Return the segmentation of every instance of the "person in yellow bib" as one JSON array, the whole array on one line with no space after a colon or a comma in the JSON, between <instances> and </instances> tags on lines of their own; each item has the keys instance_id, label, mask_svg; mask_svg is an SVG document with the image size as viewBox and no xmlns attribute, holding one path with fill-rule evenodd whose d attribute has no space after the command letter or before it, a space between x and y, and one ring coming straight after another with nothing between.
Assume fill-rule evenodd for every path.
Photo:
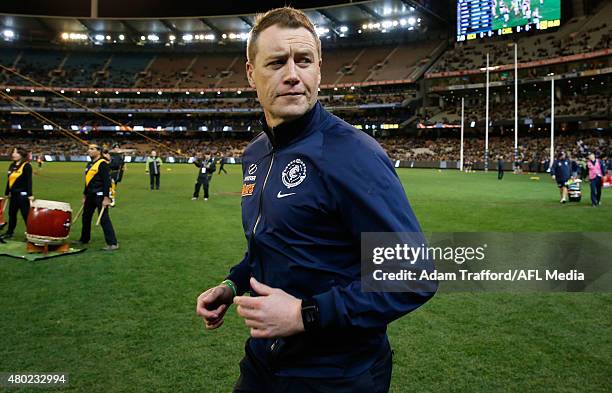
<instances>
[{"instance_id":1,"label":"person in yellow bib","mask_svg":"<svg viewBox=\"0 0 612 393\"><path fill-rule=\"evenodd\" d=\"M9 167L8 172L8 176L5 191L5 198L9 199L9 219L7 232L1 236L4 239L12 238L16 227L18 212L21 212L24 222L27 222L27 218L30 206L30 202L33 198L32 193L32 168L28 159L29 154L24 148L15 148L11 155L12 162Z\"/></svg>"},{"instance_id":2,"label":"person in yellow bib","mask_svg":"<svg viewBox=\"0 0 612 393\"><path fill-rule=\"evenodd\" d=\"M81 236L78 242L81 244L86 244L90 241L91 229L91 221L96 209L103 214L100 220L107 246L102 250L109 251L113 251L118 249L118 245L114 229L110 219L109 210L109 206L111 202L109 195L111 185L110 172L110 167L108 163L102 156L101 147L95 144L91 144L88 148L88 154L91 159L86 168L85 175L85 187L83 193L83 204L82 227Z\"/></svg>"}]
</instances>

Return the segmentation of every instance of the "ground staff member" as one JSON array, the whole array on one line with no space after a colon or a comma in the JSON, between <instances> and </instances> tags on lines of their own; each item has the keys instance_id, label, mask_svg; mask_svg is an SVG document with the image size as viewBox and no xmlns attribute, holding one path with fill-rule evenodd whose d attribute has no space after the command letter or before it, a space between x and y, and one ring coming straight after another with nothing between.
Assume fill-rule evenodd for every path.
<instances>
[{"instance_id":1,"label":"ground staff member","mask_svg":"<svg viewBox=\"0 0 612 393\"><path fill-rule=\"evenodd\" d=\"M227 173L227 172L224 168L225 163L226 159L227 158L222 156L219 161L220 163L219 172L219 176L223 171L226 175Z\"/></svg>"},{"instance_id":2,"label":"ground staff member","mask_svg":"<svg viewBox=\"0 0 612 393\"><path fill-rule=\"evenodd\" d=\"M595 207L599 206L601 201L602 181L603 177L606 173L606 169L601 160L596 158L595 154L591 153L588 157L588 161L587 163L590 186L591 205Z\"/></svg>"},{"instance_id":3,"label":"ground staff member","mask_svg":"<svg viewBox=\"0 0 612 393\"><path fill-rule=\"evenodd\" d=\"M558 155L551 168L551 173L554 180L555 180L560 191L560 197L561 195L560 203L566 203L568 199L568 189L566 183L571 177L571 165L570 161L566 157L565 152L560 152Z\"/></svg>"},{"instance_id":4,"label":"ground staff member","mask_svg":"<svg viewBox=\"0 0 612 393\"><path fill-rule=\"evenodd\" d=\"M111 187L110 168L108 162L103 159L100 146L93 144L88 146L88 154L91 159L86 168L85 175L85 184L83 202L84 206L82 218L82 229L79 243L84 244L90 242L91 228L91 221L96 209L101 212L103 207L105 207L100 221L107 246L102 249L108 251L113 251L119 248L113 226L110 219L109 210L110 201L109 192Z\"/></svg>"},{"instance_id":5,"label":"ground staff member","mask_svg":"<svg viewBox=\"0 0 612 393\"><path fill-rule=\"evenodd\" d=\"M375 140L324 110L317 100L321 61L320 41L312 24L303 12L290 8L280 8L258 17L247 45L247 73L250 84L256 90L265 114L264 131L251 142L243 156L242 216L248 248L243 260L232 268L225 282L199 295L196 312L203 317L207 328L214 329L222 325L224 313L233 302L251 332L240 367L240 375L234 392L388 392L391 374L391 352L386 332L387 324L424 304L436 291L436 284L429 282L425 290L402 293L363 292L360 279L360 237L362 232L419 232L420 228L391 162ZM249 290L252 297L242 296Z\"/></svg>"},{"instance_id":6,"label":"ground staff member","mask_svg":"<svg viewBox=\"0 0 612 393\"><path fill-rule=\"evenodd\" d=\"M117 189L118 185L121 181L123 176L125 164L124 160L124 156L119 152L119 148L116 144L109 153L108 160L110 168L111 186L111 206L115 207L117 195Z\"/></svg>"},{"instance_id":7,"label":"ground staff member","mask_svg":"<svg viewBox=\"0 0 612 393\"><path fill-rule=\"evenodd\" d=\"M4 196L10 200L9 205L9 219L7 231L1 238L7 239L13 237L17 222L17 218L18 212L21 212L23 219L26 224L30 206L30 202L33 198L32 193L32 168L28 159L28 152L22 148L15 148L11 155L12 162L9 167L7 181Z\"/></svg>"},{"instance_id":8,"label":"ground staff member","mask_svg":"<svg viewBox=\"0 0 612 393\"><path fill-rule=\"evenodd\" d=\"M202 186L204 190L204 200L207 201L209 197L209 187L210 181L215 170L215 166L214 159L208 156L204 159L202 159L200 154L194 163L194 164L198 169L198 176L196 180L194 192L191 200L197 200L199 196L199 191Z\"/></svg>"},{"instance_id":9,"label":"ground staff member","mask_svg":"<svg viewBox=\"0 0 612 393\"><path fill-rule=\"evenodd\" d=\"M154 149L150 154L146 161L146 173L148 173L150 177L150 190L155 190L153 189L159 190L160 186L160 173L161 169L162 161L157 155L156 151Z\"/></svg>"}]
</instances>

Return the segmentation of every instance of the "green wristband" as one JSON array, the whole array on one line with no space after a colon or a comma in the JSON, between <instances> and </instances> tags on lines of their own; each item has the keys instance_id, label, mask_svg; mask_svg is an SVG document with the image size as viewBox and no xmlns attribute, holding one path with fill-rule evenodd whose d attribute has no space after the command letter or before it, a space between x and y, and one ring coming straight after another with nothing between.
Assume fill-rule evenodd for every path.
<instances>
[{"instance_id":1,"label":"green wristband","mask_svg":"<svg viewBox=\"0 0 612 393\"><path fill-rule=\"evenodd\" d=\"M237 290L235 284L230 280L229 279L222 281L221 285L222 284L223 284L230 288L232 291L234 297L237 296Z\"/></svg>"}]
</instances>

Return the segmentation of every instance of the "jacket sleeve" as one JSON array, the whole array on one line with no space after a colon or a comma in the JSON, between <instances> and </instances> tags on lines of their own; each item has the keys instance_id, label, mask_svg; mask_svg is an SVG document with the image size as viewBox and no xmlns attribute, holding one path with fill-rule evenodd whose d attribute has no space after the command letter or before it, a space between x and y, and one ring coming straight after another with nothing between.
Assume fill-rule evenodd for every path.
<instances>
[{"instance_id":1,"label":"jacket sleeve","mask_svg":"<svg viewBox=\"0 0 612 393\"><path fill-rule=\"evenodd\" d=\"M390 161L383 150L375 141L368 137L359 136L345 143L336 143L331 147L324 149L322 156L345 161L340 165L325 162L324 168L328 169L324 174L328 190L336 205L335 209L354 240L356 247L359 247L362 232L400 232L416 234L421 239L421 229L411 208L399 179ZM344 286L335 286L326 292L313 296L319 307L321 329L354 327L361 328L382 328L392 321L420 307L434 295L437 289L437 281L428 281L412 284L403 292L363 292L360 278ZM425 260L423 268L429 271L433 270L433 264ZM354 263L359 265L361 261L356 259Z\"/></svg>"},{"instance_id":2,"label":"jacket sleeve","mask_svg":"<svg viewBox=\"0 0 612 393\"><path fill-rule=\"evenodd\" d=\"M145 172L148 173L149 171L149 165L151 161L150 157L147 157L145 164Z\"/></svg>"},{"instance_id":3,"label":"jacket sleeve","mask_svg":"<svg viewBox=\"0 0 612 393\"><path fill-rule=\"evenodd\" d=\"M249 263L249 253L248 248L242 260L231 268L230 272L226 278L230 280L236 285L237 295L242 295L250 289L250 284L249 280L252 275L251 270ZM243 164L242 170L244 175L245 169L243 160ZM206 162L201 161L202 166L204 166Z\"/></svg>"},{"instance_id":4,"label":"jacket sleeve","mask_svg":"<svg viewBox=\"0 0 612 393\"><path fill-rule=\"evenodd\" d=\"M27 196L30 197L32 196L32 168L31 166L28 162L24 167L23 173L26 177Z\"/></svg>"},{"instance_id":5,"label":"jacket sleeve","mask_svg":"<svg viewBox=\"0 0 612 393\"><path fill-rule=\"evenodd\" d=\"M241 261L230 269L230 274L225 278L232 281L236 286L237 291L237 295L241 295L250 289L250 285L249 281L251 276L252 276L249 264L248 263L248 250Z\"/></svg>"}]
</instances>

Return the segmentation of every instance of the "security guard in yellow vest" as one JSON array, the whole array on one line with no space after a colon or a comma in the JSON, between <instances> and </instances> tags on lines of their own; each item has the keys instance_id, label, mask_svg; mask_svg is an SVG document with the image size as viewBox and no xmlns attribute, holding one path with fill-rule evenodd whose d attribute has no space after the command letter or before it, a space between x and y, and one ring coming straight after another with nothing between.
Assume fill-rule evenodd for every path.
<instances>
[{"instance_id":1,"label":"security guard in yellow vest","mask_svg":"<svg viewBox=\"0 0 612 393\"><path fill-rule=\"evenodd\" d=\"M32 168L28 160L28 152L22 148L15 148L11 155L12 162L9 167L8 172L8 177L5 192L5 197L10 199L9 210L9 225L6 233L1 236L4 240L12 237L16 226L18 213L20 211L25 223L26 222L30 206L30 202L33 198L32 193Z\"/></svg>"},{"instance_id":2,"label":"security guard in yellow vest","mask_svg":"<svg viewBox=\"0 0 612 393\"><path fill-rule=\"evenodd\" d=\"M83 202L84 206L82 220L82 232L78 243L85 244L90 241L91 221L96 208L101 212L104 205L105 208L101 218L101 224L107 245L103 250L112 251L118 249L118 245L113 227L109 215L109 206L111 202L109 192L111 184L109 163L102 157L101 147L95 144L90 144L88 150L88 154L92 161L87 165L85 173L85 184Z\"/></svg>"}]
</instances>

